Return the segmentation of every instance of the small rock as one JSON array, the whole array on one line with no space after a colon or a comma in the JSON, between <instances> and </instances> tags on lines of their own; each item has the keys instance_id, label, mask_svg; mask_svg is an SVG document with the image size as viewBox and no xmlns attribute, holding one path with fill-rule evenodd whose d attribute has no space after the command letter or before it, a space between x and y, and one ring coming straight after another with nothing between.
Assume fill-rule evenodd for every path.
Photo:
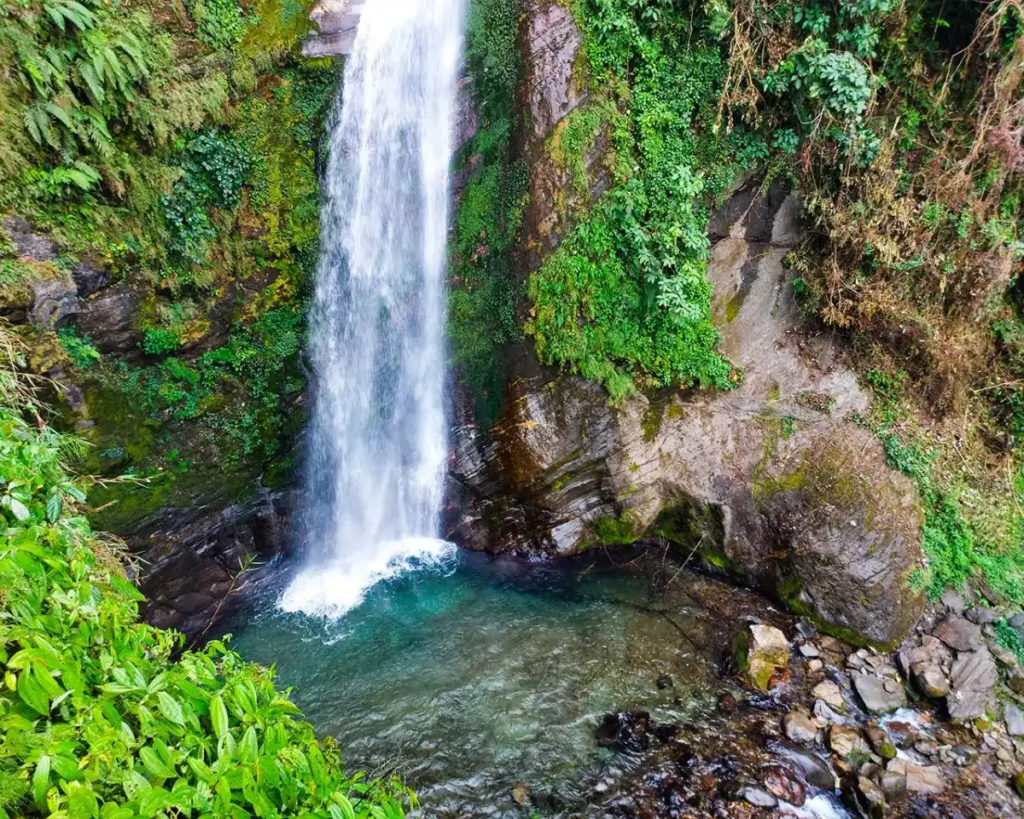
<instances>
[{"instance_id":1,"label":"small rock","mask_svg":"<svg viewBox=\"0 0 1024 819\"><path fill-rule=\"evenodd\" d=\"M866 667L866 662L863 656L859 653L854 653L848 656L846 663L849 668L862 669Z\"/></svg>"},{"instance_id":2,"label":"small rock","mask_svg":"<svg viewBox=\"0 0 1024 819\"><path fill-rule=\"evenodd\" d=\"M897 756L897 749L885 731L876 727L867 728L867 735L872 747L876 754L886 760L892 759Z\"/></svg>"},{"instance_id":3,"label":"small rock","mask_svg":"<svg viewBox=\"0 0 1024 819\"><path fill-rule=\"evenodd\" d=\"M812 644L808 643L804 643L799 647L799 651L802 656L806 658L816 658L820 656L820 650Z\"/></svg>"},{"instance_id":4,"label":"small rock","mask_svg":"<svg viewBox=\"0 0 1024 819\"><path fill-rule=\"evenodd\" d=\"M904 690L898 681L892 679L886 680L864 674L854 673L852 679L857 692L868 711L875 714L882 714L890 712L904 706L906 702Z\"/></svg>"},{"instance_id":5,"label":"small rock","mask_svg":"<svg viewBox=\"0 0 1024 819\"><path fill-rule=\"evenodd\" d=\"M795 742L810 744L814 742L817 736L817 725L811 717L799 711L787 713L783 720L783 729L787 738Z\"/></svg>"},{"instance_id":6,"label":"small rock","mask_svg":"<svg viewBox=\"0 0 1024 819\"><path fill-rule=\"evenodd\" d=\"M624 711L609 714L605 716L597 731L597 741L600 746L613 748L619 751L639 751L646 750L649 745L649 734L652 730L653 724L648 713L644 711Z\"/></svg>"},{"instance_id":7,"label":"small rock","mask_svg":"<svg viewBox=\"0 0 1024 819\"><path fill-rule=\"evenodd\" d=\"M659 690L665 690L673 687L673 681L671 676L667 674L661 674L656 681L656 685Z\"/></svg>"},{"instance_id":8,"label":"small rock","mask_svg":"<svg viewBox=\"0 0 1024 819\"><path fill-rule=\"evenodd\" d=\"M935 766L922 766L899 758L888 762L887 771L904 775L906 779L906 789L908 793L915 793L929 795L937 795L945 791L945 782L939 768Z\"/></svg>"},{"instance_id":9,"label":"small rock","mask_svg":"<svg viewBox=\"0 0 1024 819\"><path fill-rule=\"evenodd\" d=\"M901 721L893 720L886 723L886 728L897 746L901 748L910 748L918 738L913 727L909 724Z\"/></svg>"},{"instance_id":10,"label":"small rock","mask_svg":"<svg viewBox=\"0 0 1024 819\"><path fill-rule=\"evenodd\" d=\"M951 613L955 615L959 615L963 614L965 607L965 602L962 596L953 590L947 590L940 596L940 601L947 609Z\"/></svg>"},{"instance_id":11,"label":"small rock","mask_svg":"<svg viewBox=\"0 0 1024 819\"><path fill-rule=\"evenodd\" d=\"M950 689L950 682L946 675L939 666L929 662L915 663L911 668L911 679L918 690L927 697L937 698L946 696Z\"/></svg>"},{"instance_id":12,"label":"small rock","mask_svg":"<svg viewBox=\"0 0 1024 819\"><path fill-rule=\"evenodd\" d=\"M721 713L730 714L736 711L737 705L736 699L732 694L726 693L720 696L718 700L718 709Z\"/></svg>"},{"instance_id":13,"label":"small rock","mask_svg":"<svg viewBox=\"0 0 1024 819\"><path fill-rule=\"evenodd\" d=\"M784 634L779 629L765 625L751 625L733 639L732 644L734 659L746 679L756 688L762 691L768 691L773 678L779 670L787 668L789 660L789 644Z\"/></svg>"},{"instance_id":14,"label":"small rock","mask_svg":"<svg viewBox=\"0 0 1024 819\"><path fill-rule=\"evenodd\" d=\"M992 698L997 678L997 669L988 650L982 647L979 651L964 652L959 654L951 669L951 690L946 699L949 714L952 719L962 721L975 719L983 715Z\"/></svg>"},{"instance_id":15,"label":"small rock","mask_svg":"<svg viewBox=\"0 0 1024 819\"><path fill-rule=\"evenodd\" d=\"M1012 616L1007 620L1010 626L1018 630L1024 630L1024 612L1022 612Z\"/></svg>"},{"instance_id":16,"label":"small rock","mask_svg":"<svg viewBox=\"0 0 1024 819\"><path fill-rule=\"evenodd\" d=\"M981 648L983 644L980 628L976 625L956 616L951 616L941 623L933 630L932 634L948 646L958 651L975 651Z\"/></svg>"},{"instance_id":17,"label":"small rock","mask_svg":"<svg viewBox=\"0 0 1024 819\"><path fill-rule=\"evenodd\" d=\"M939 747L938 743L933 740L927 739L922 739L914 744L914 750L923 755L929 757L934 756L938 753Z\"/></svg>"},{"instance_id":18,"label":"small rock","mask_svg":"<svg viewBox=\"0 0 1024 819\"><path fill-rule=\"evenodd\" d=\"M770 808L775 808L778 804L778 800L768 792L758 787L751 785L741 785L735 790L736 797L740 800L744 800L755 807Z\"/></svg>"},{"instance_id":19,"label":"small rock","mask_svg":"<svg viewBox=\"0 0 1024 819\"><path fill-rule=\"evenodd\" d=\"M816 699L822 701L831 708L840 711L845 710L845 702L841 690L837 684L829 680L825 680L816 685L812 691L812 696Z\"/></svg>"},{"instance_id":20,"label":"small rock","mask_svg":"<svg viewBox=\"0 0 1024 819\"><path fill-rule=\"evenodd\" d=\"M765 787L773 796L799 807L804 804L806 796L805 788L794 773L784 766L769 766L762 771L762 781Z\"/></svg>"},{"instance_id":21,"label":"small rock","mask_svg":"<svg viewBox=\"0 0 1024 819\"><path fill-rule=\"evenodd\" d=\"M1016 793L1024 800L1024 772L1020 772L1014 776L1011 783Z\"/></svg>"},{"instance_id":22,"label":"small rock","mask_svg":"<svg viewBox=\"0 0 1024 819\"><path fill-rule=\"evenodd\" d=\"M679 724L673 723L662 723L655 726L654 730L654 734L657 739L662 742L670 742L679 737L682 732L682 728Z\"/></svg>"},{"instance_id":23,"label":"small rock","mask_svg":"<svg viewBox=\"0 0 1024 819\"><path fill-rule=\"evenodd\" d=\"M831 790L835 787L835 778L827 763L815 753L789 742L780 742L775 749L779 756L783 757L803 775L808 784L818 789Z\"/></svg>"},{"instance_id":24,"label":"small rock","mask_svg":"<svg viewBox=\"0 0 1024 819\"><path fill-rule=\"evenodd\" d=\"M831 725L829 732L829 746L833 753L841 759L850 762L862 761L868 754L868 746L857 730L839 725Z\"/></svg>"},{"instance_id":25,"label":"small rock","mask_svg":"<svg viewBox=\"0 0 1024 819\"><path fill-rule=\"evenodd\" d=\"M944 760L948 764L952 764L958 767L965 768L976 764L980 756L978 750L972 747L965 745L959 745L950 749Z\"/></svg>"},{"instance_id":26,"label":"small rock","mask_svg":"<svg viewBox=\"0 0 1024 819\"><path fill-rule=\"evenodd\" d=\"M882 789L867 777L860 776L857 781L857 791L861 802L868 816L874 819L881 819L885 813L885 795Z\"/></svg>"},{"instance_id":27,"label":"small rock","mask_svg":"<svg viewBox=\"0 0 1024 819\"><path fill-rule=\"evenodd\" d=\"M1024 696L1024 674L1017 670L1017 672L1010 674L1007 679L1007 685L1013 692L1021 696Z\"/></svg>"},{"instance_id":28,"label":"small rock","mask_svg":"<svg viewBox=\"0 0 1024 819\"><path fill-rule=\"evenodd\" d=\"M994 640L989 640L987 644L989 651L998 664L1008 669L1015 669L1019 667L1019 662L1014 652L1008 649Z\"/></svg>"},{"instance_id":29,"label":"small rock","mask_svg":"<svg viewBox=\"0 0 1024 819\"><path fill-rule=\"evenodd\" d=\"M905 774L897 771L884 771L881 776L881 787L886 797L891 803L905 798L907 793L907 779Z\"/></svg>"},{"instance_id":30,"label":"small rock","mask_svg":"<svg viewBox=\"0 0 1024 819\"><path fill-rule=\"evenodd\" d=\"M1010 736L1017 737L1024 736L1024 714L1019 707L1009 702L1004 705L1004 718L1007 727L1007 731Z\"/></svg>"},{"instance_id":31,"label":"small rock","mask_svg":"<svg viewBox=\"0 0 1024 819\"><path fill-rule=\"evenodd\" d=\"M813 659L808 661L807 666L808 673L815 674L823 670L823 662L819 659Z\"/></svg>"},{"instance_id":32,"label":"small rock","mask_svg":"<svg viewBox=\"0 0 1024 819\"><path fill-rule=\"evenodd\" d=\"M511 794L514 802L521 807L527 806L531 800L531 789L529 784L525 783L514 783Z\"/></svg>"},{"instance_id":33,"label":"small rock","mask_svg":"<svg viewBox=\"0 0 1024 819\"><path fill-rule=\"evenodd\" d=\"M991 609L986 607L976 606L969 610L966 614L967 619L980 626L990 624L1000 619L997 613Z\"/></svg>"},{"instance_id":34,"label":"small rock","mask_svg":"<svg viewBox=\"0 0 1024 819\"><path fill-rule=\"evenodd\" d=\"M815 716L825 722L840 724L845 724L846 720L843 716L835 711L822 700L816 700L813 711Z\"/></svg>"}]
</instances>

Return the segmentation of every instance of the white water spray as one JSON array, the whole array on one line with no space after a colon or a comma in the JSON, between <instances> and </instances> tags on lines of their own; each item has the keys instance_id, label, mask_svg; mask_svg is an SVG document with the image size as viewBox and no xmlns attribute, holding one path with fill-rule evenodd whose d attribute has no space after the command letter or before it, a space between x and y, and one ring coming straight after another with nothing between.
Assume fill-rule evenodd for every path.
<instances>
[{"instance_id":1,"label":"white water spray","mask_svg":"<svg viewBox=\"0 0 1024 819\"><path fill-rule=\"evenodd\" d=\"M448 180L454 122L457 75L462 46L463 0L367 0L345 75L341 106L333 122L321 225L322 247L310 332L318 388L311 426L302 524L305 564L280 601L282 609L335 618L359 602L370 585L415 563L440 559L452 547L436 539L446 452L444 408L444 280L449 198Z\"/></svg>"}]
</instances>

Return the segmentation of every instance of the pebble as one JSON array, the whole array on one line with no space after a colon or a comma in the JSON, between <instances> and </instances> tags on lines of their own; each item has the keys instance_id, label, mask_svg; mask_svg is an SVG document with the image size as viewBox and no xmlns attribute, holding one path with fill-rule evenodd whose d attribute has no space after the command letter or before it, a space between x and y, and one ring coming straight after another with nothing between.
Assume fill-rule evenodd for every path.
<instances>
[{"instance_id":1,"label":"pebble","mask_svg":"<svg viewBox=\"0 0 1024 819\"><path fill-rule=\"evenodd\" d=\"M783 720L783 729L786 737L792 741L807 744L813 743L816 739L818 730L816 722L809 716L799 711L787 713Z\"/></svg>"},{"instance_id":2,"label":"pebble","mask_svg":"<svg viewBox=\"0 0 1024 819\"><path fill-rule=\"evenodd\" d=\"M822 661L818 659L813 659L808 661L807 667L809 673L813 674L822 671L824 666Z\"/></svg>"},{"instance_id":3,"label":"pebble","mask_svg":"<svg viewBox=\"0 0 1024 819\"><path fill-rule=\"evenodd\" d=\"M858 757L867 756L868 752L867 744L856 729L838 725L832 725L829 732L829 746L833 753L843 760L852 761L851 757Z\"/></svg>"},{"instance_id":4,"label":"pebble","mask_svg":"<svg viewBox=\"0 0 1024 819\"><path fill-rule=\"evenodd\" d=\"M899 681L891 678L885 680L864 674L852 673L852 678L856 691L869 712L877 714L888 713L906 705L905 693Z\"/></svg>"},{"instance_id":5,"label":"pebble","mask_svg":"<svg viewBox=\"0 0 1024 819\"><path fill-rule=\"evenodd\" d=\"M820 656L820 652L818 648L808 642L799 646L799 651L802 656L806 658L816 658Z\"/></svg>"},{"instance_id":6,"label":"pebble","mask_svg":"<svg viewBox=\"0 0 1024 819\"><path fill-rule=\"evenodd\" d=\"M1009 735L1013 737L1019 737L1024 736L1024 714L1018 706L1008 702L1004 708L1004 717Z\"/></svg>"},{"instance_id":7,"label":"pebble","mask_svg":"<svg viewBox=\"0 0 1024 819\"><path fill-rule=\"evenodd\" d=\"M837 684L829 680L825 680L816 685L812 691L812 696L816 699L822 701L831 708L837 710L845 710L845 702L841 690Z\"/></svg>"},{"instance_id":8,"label":"pebble","mask_svg":"<svg viewBox=\"0 0 1024 819\"><path fill-rule=\"evenodd\" d=\"M949 679L939 666L932 663L925 662L913 665L911 671L912 679L917 689L927 697L938 698L946 696L950 689Z\"/></svg>"}]
</instances>

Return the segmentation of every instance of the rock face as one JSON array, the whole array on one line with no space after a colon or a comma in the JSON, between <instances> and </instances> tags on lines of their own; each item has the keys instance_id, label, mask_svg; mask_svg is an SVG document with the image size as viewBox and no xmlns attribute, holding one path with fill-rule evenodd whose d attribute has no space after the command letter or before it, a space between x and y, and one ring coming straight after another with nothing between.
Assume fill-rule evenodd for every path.
<instances>
[{"instance_id":1,"label":"rock face","mask_svg":"<svg viewBox=\"0 0 1024 819\"><path fill-rule=\"evenodd\" d=\"M365 6L365 0L321 0L314 7L310 14L310 18L317 27L317 31L310 33L303 45L302 55L307 58L317 58L349 55L354 44L360 17Z\"/></svg>"},{"instance_id":2,"label":"rock face","mask_svg":"<svg viewBox=\"0 0 1024 819\"><path fill-rule=\"evenodd\" d=\"M798 308L782 261L794 234L795 199L776 191L760 202L743 190L735 198L754 204L714 247L710 266L724 351L744 372L744 381L732 392L638 396L612 409L602 388L579 378L545 371L525 355L509 388L504 414L490 431L478 429L465 408L456 429L449 536L471 548L528 555L565 556L599 543L628 542L653 533L703 554L706 559L823 622L883 645L897 641L918 617L924 601L906 585L909 573L919 564L920 510L912 484L886 466L884 454L874 436L849 420L869 402L835 352L830 339L802 333ZM757 221L759 212L770 214L768 224ZM768 235L770 243L748 238Z\"/></svg>"},{"instance_id":3,"label":"rock face","mask_svg":"<svg viewBox=\"0 0 1024 819\"><path fill-rule=\"evenodd\" d=\"M597 544L623 543L654 535L675 543L850 638L885 645L896 643L921 614L923 598L908 588L907 577L920 563L921 512L913 485L887 467L881 445L851 418L870 403L830 338L806 330L783 259L798 240L798 199L776 185L763 197L751 186L738 189L710 224L713 251L708 273L715 289L714 312L722 334L722 351L744 372L742 383L730 392L686 392L634 397L614 409L600 386L542 368L528 348L514 362L501 417L489 430L475 425L470 401L459 402L449 489L447 536L468 548L529 556L567 556ZM559 242L574 209L548 204L566 198L569 185L543 157L542 144L586 97L573 70L581 40L569 12L558 3L526 2L523 45L529 127L524 149L530 164L531 211L525 222L520 265L529 273Z\"/></svg>"}]
</instances>

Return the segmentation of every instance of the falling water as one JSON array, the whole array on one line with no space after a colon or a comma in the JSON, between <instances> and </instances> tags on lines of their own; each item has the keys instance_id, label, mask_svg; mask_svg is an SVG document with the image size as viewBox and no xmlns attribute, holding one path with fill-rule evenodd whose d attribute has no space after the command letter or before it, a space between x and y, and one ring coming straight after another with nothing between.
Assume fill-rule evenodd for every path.
<instances>
[{"instance_id":1,"label":"falling water","mask_svg":"<svg viewBox=\"0 0 1024 819\"><path fill-rule=\"evenodd\" d=\"M446 449L444 415L444 285L449 173L457 75L462 42L463 0L367 0L345 75L341 104L333 122L321 228L323 246L311 319L311 343L317 389L310 435L303 518L304 566L281 599L281 608L336 618L361 600L366 588L414 561L437 559L451 548L436 539Z\"/></svg>"}]
</instances>

